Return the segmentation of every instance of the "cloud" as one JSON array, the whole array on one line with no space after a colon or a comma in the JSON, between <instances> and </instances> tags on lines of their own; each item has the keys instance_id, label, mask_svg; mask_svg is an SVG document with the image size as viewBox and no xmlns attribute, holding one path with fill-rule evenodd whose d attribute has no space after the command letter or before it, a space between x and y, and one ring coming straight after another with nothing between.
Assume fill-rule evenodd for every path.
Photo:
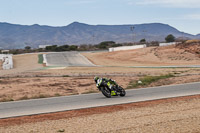
<instances>
[{"instance_id":1,"label":"cloud","mask_svg":"<svg viewBox=\"0 0 200 133\"><path fill-rule=\"evenodd\" d=\"M199 8L200 6L200 0L139 0L134 2L134 0L128 0L130 5L132 3L139 5L158 5L170 7L185 8Z\"/></svg>"}]
</instances>

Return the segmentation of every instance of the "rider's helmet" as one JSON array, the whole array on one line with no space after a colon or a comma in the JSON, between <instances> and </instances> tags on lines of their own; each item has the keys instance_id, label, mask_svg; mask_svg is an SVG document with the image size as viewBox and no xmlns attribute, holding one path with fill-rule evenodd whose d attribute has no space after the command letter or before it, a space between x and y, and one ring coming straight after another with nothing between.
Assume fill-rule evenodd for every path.
<instances>
[{"instance_id":1,"label":"rider's helmet","mask_svg":"<svg viewBox=\"0 0 200 133\"><path fill-rule=\"evenodd\" d=\"M97 84L97 80L100 78L97 76L96 77L95 75L94 80Z\"/></svg>"}]
</instances>

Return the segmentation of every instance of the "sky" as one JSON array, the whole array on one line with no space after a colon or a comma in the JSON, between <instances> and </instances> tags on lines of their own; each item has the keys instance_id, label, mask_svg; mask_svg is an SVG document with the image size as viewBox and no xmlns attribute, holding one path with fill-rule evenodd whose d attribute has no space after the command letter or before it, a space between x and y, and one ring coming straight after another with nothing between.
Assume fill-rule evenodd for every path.
<instances>
[{"instance_id":1,"label":"sky","mask_svg":"<svg viewBox=\"0 0 200 133\"><path fill-rule=\"evenodd\" d=\"M132 24L155 23L155 22L160 23L168 24L176 28L181 31L195 35L200 33L200 0L0 0L0 22L5 22L15 24L28 25L37 24L41 25L58 26L65 26L75 21L88 24L95 25L100 24L111 25Z\"/></svg>"}]
</instances>

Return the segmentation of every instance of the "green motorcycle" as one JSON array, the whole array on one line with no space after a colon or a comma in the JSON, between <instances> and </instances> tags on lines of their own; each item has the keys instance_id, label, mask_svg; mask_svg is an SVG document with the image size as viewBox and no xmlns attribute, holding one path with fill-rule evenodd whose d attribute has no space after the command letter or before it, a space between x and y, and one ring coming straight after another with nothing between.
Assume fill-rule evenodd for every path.
<instances>
[{"instance_id":1,"label":"green motorcycle","mask_svg":"<svg viewBox=\"0 0 200 133\"><path fill-rule=\"evenodd\" d=\"M113 85L112 88L113 91L111 91L111 89L109 87L111 83L109 82L101 82L98 88L99 88L99 92L100 90L104 96L108 98L111 98L111 96L121 96L122 97L126 95L126 91L120 86L116 85Z\"/></svg>"}]
</instances>

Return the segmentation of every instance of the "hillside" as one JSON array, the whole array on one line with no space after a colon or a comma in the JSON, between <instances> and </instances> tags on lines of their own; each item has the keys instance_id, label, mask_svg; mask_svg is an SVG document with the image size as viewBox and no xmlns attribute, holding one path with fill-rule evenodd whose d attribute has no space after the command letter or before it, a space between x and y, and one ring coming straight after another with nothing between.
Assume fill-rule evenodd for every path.
<instances>
[{"instance_id":1,"label":"hillside","mask_svg":"<svg viewBox=\"0 0 200 133\"><path fill-rule=\"evenodd\" d=\"M199 40L200 38L200 34L198 34L196 35Z\"/></svg>"},{"instance_id":2,"label":"hillside","mask_svg":"<svg viewBox=\"0 0 200 133\"><path fill-rule=\"evenodd\" d=\"M200 40L188 40L186 43L178 44L176 47L180 49L184 49L186 53L187 52L191 53L197 56L198 57L200 57Z\"/></svg>"},{"instance_id":3,"label":"hillside","mask_svg":"<svg viewBox=\"0 0 200 133\"><path fill-rule=\"evenodd\" d=\"M5 23L0 23L0 48L23 48L26 46L30 46L33 48L38 48L38 45L54 44L58 45L69 44L90 44L99 43L103 41L127 42L139 41L141 39L145 37L147 41L151 41L155 40L160 41L164 41L164 39L168 34L172 34L177 37L181 37L182 36L190 38L198 38L196 36L181 32L174 28L168 25L159 23L144 24L132 25L90 25L78 22L74 22L66 26L60 27L42 26L37 24L28 26L29 25L20 25ZM129 27L133 26L135 26L133 34Z\"/></svg>"},{"instance_id":4,"label":"hillside","mask_svg":"<svg viewBox=\"0 0 200 133\"><path fill-rule=\"evenodd\" d=\"M162 47L149 47L140 49L123 51L110 52L98 53L84 53L84 54L92 63L97 65L112 66L171 66L192 65L199 65L200 63L200 43L194 43L188 42L190 43L185 43L181 44Z\"/></svg>"}]
</instances>

